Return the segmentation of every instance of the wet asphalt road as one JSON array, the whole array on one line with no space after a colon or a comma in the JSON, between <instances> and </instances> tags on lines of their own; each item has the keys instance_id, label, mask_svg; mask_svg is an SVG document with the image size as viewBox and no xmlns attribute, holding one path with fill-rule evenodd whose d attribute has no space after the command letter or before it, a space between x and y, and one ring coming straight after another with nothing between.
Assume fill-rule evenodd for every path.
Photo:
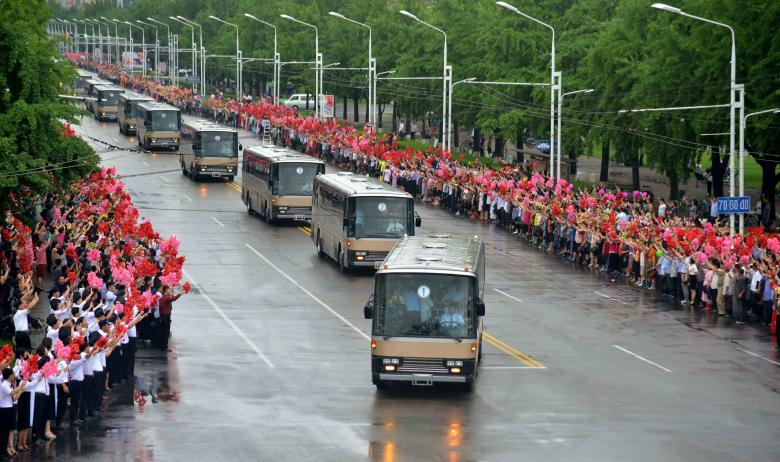
<instances>
[{"instance_id":1,"label":"wet asphalt road","mask_svg":"<svg viewBox=\"0 0 780 462\"><path fill-rule=\"evenodd\" d=\"M395 390L379 394L370 381L368 325L361 312L372 286L371 273L342 275L334 263L319 260L306 230L293 225L272 227L245 212L238 190L223 181L196 183L179 172L176 154L109 151L97 144L106 165L116 166L141 213L164 235L175 234L187 259L185 271L196 290L174 304L172 352L166 358L147 350L136 369L139 376L135 391L128 385L111 395L112 408L80 435L66 434L50 450L61 455L80 455L79 460L143 460L394 461L476 461L557 460L630 461L732 461L776 460L780 443L780 360L764 331L691 312L656 298L653 292L610 282L601 275L564 263L493 227L463 219L426 205L419 205L423 233L442 230L479 235L487 245L486 331L490 334L476 391L470 395L444 388ZM117 145L131 147L136 140L119 135L116 126L85 118L79 131ZM241 138L245 147L254 144L246 131Z\"/></svg>"}]
</instances>

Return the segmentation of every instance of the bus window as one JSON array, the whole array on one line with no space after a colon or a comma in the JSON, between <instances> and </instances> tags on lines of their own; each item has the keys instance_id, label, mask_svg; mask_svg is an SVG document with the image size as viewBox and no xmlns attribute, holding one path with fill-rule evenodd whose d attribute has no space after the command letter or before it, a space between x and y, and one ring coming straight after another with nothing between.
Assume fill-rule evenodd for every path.
<instances>
[{"instance_id":1,"label":"bus window","mask_svg":"<svg viewBox=\"0 0 780 462\"><path fill-rule=\"evenodd\" d=\"M151 117L151 130L156 131L180 131L180 113L176 111L150 111L149 113Z\"/></svg>"},{"instance_id":2,"label":"bus window","mask_svg":"<svg viewBox=\"0 0 780 462\"><path fill-rule=\"evenodd\" d=\"M237 138L234 133L226 132L201 132L197 134L198 141L195 143L199 146L197 156L234 158L238 156L237 149Z\"/></svg>"},{"instance_id":3,"label":"bus window","mask_svg":"<svg viewBox=\"0 0 780 462\"><path fill-rule=\"evenodd\" d=\"M281 196L292 195L308 196L312 195L314 178L319 170L320 164L310 163L276 163L274 167L273 177L274 181L272 194Z\"/></svg>"},{"instance_id":4,"label":"bus window","mask_svg":"<svg viewBox=\"0 0 780 462\"><path fill-rule=\"evenodd\" d=\"M414 218L411 200L403 197L387 197L357 196L349 199L347 213L348 223L347 236L358 238L401 238L404 234L413 235L414 231Z\"/></svg>"},{"instance_id":5,"label":"bus window","mask_svg":"<svg viewBox=\"0 0 780 462\"><path fill-rule=\"evenodd\" d=\"M374 334L387 337L406 336L463 338L473 338L476 334L477 317L473 311L474 278L466 276L426 273L386 273L376 277Z\"/></svg>"}]
</instances>

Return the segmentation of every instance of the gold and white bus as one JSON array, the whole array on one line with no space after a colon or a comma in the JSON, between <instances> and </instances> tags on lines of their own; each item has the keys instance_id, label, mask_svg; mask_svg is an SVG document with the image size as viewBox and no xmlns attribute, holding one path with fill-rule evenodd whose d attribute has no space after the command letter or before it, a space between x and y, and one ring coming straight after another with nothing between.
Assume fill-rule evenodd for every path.
<instances>
[{"instance_id":1,"label":"gold and white bus","mask_svg":"<svg viewBox=\"0 0 780 462\"><path fill-rule=\"evenodd\" d=\"M316 176L314 183L314 194L312 206L311 235L319 256L323 258L327 255L336 261L342 271L355 267L365 267L378 268L390 250L401 237L414 235L415 227L420 225L420 218L415 214L412 196L374 178L356 175L348 171Z\"/></svg>"},{"instance_id":2,"label":"gold and white bus","mask_svg":"<svg viewBox=\"0 0 780 462\"><path fill-rule=\"evenodd\" d=\"M438 382L458 383L467 391L473 391L481 357L482 322L485 311L484 301L485 251L483 242L476 237L461 237L444 234L432 235L402 238L391 251L375 275L374 292L364 309L365 318L372 319L371 358L372 381L380 391L393 382L405 382L414 385L430 386Z\"/></svg>"},{"instance_id":3,"label":"gold and white bus","mask_svg":"<svg viewBox=\"0 0 780 462\"><path fill-rule=\"evenodd\" d=\"M95 117L99 121L108 120L113 121L117 121L118 103L118 99L120 94L124 93L124 88L118 87L111 84L106 85L96 85L93 90L95 101L92 102L92 111Z\"/></svg>"},{"instance_id":4,"label":"gold and white bus","mask_svg":"<svg viewBox=\"0 0 780 462\"><path fill-rule=\"evenodd\" d=\"M312 214L312 197L314 180L316 176L325 172L325 166L322 161L290 149L268 145L248 147L243 153L242 198L250 215L256 211L263 216L268 223L278 220L304 221L310 219Z\"/></svg>"},{"instance_id":5,"label":"gold and white bus","mask_svg":"<svg viewBox=\"0 0 780 462\"><path fill-rule=\"evenodd\" d=\"M238 132L234 129L203 119L194 119L181 123L181 143L179 151L180 164L183 174L191 176L195 181L205 178L226 178L230 181L234 180L238 167L238 153L241 147L238 141Z\"/></svg>"},{"instance_id":6,"label":"gold and white bus","mask_svg":"<svg viewBox=\"0 0 780 462\"><path fill-rule=\"evenodd\" d=\"M153 101L152 97L132 92L125 92L119 96L118 103L118 115L117 119L120 133L126 135L135 135L137 132L137 105L141 103Z\"/></svg>"},{"instance_id":7,"label":"gold and white bus","mask_svg":"<svg viewBox=\"0 0 780 462\"><path fill-rule=\"evenodd\" d=\"M77 77L73 83L73 89L75 93L82 96L86 95L87 89L87 82L90 80L96 79L97 75L91 72L81 69L77 69Z\"/></svg>"},{"instance_id":8,"label":"gold and white bus","mask_svg":"<svg viewBox=\"0 0 780 462\"><path fill-rule=\"evenodd\" d=\"M92 113L94 105L92 100L97 98L96 93L96 87L101 86L109 86L113 84L108 81L101 79L98 77L93 77L93 78L86 80L84 87L84 95L89 98L85 101L85 107L88 112Z\"/></svg>"},{"instance_id":9,"label":"gold and white bus","mask_svg":"<svg viewBox=\"0 0 780 462\"><path fill-rule=\"evenodd\" d=\"M179 109L168 104L152 101L137 104L136 109L137 113L136 118L137 122L137 137L138 145L148 150L154 149L169 148L173 150L178 150L180 144L181 130L181 115Z\"/></svg>"}]
</instances>

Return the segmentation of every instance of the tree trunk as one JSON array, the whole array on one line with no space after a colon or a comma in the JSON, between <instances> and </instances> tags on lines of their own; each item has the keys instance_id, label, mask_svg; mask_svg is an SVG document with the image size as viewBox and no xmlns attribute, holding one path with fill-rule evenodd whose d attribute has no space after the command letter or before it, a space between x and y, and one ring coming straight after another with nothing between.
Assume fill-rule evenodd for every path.
<instances>
[{"instance_id":1,"label":"tree trunk","mask_svg":"<svg viewBox=\"0 0 780 462\"><path fill-rule=\"evenodd\" d=\"M348 116L348 105L349 99L348 95L346 95L342 97L342 119L347 122Z\"/></svg>"},{"instance_id":2,"label":"tree trunk","mask_svg":"<svg viewBox=\"0 0 780 462\"><path fill-rule=\"evenodd\" d=\"M569 180L572 181L576 178L577 170L577 151L574 147L569 147L567 152L567 156L570 161L570 176Z\"/></svg>"},{"instance_id":3,"label":"tree trunk","mask_svg":"<svg viewBox=\"0 0 780 462\"><path fill-rule=\"evenodd\" d=\"M777 161L768 159L755 159L762 169L762 186L761 193L767 198L770 208L770 225L775 222L776 210L775 204L776 198L776 190L777 186L780 181L780 175L778 175L776 170L777 166Z\"/></svg>"},{"instance_id":4,"label":"tree trunk","mask_svg":"<svg viewBox=\"0 0 780 462\"><path fill-rule=\"evenodd\" d=\"M606 139L602 141L602 153L600 173L599 181L606 182L608 181L609 164L610 156L610 139Z\"/></svg>"},{"instance_id":5,"label":"tree trunk","mask_svg":"<svg viewBox=\"0 0 780 462\"><path fill-rule=\"evenodd\" d=\"M679 199L679 177L678 173L676 169L672 169L667 176L670 184L670 188L669 199L671 200L675 200Z\"/></svg>"},{"instance_id":6,"label":"tree trunk","mask_svg":"<svg viewBox=\"0 0 780 462\"><path fill-rule=\"evenodd\" d=\"M386 104L378 104L378 113L377 128L383 128L383 121L382 121L385 108Z\"/></svg>"},{"instance_id":7,"label":"tree trunk","mask_svg":"<svg viewBox=\"0 0 780 462\"><path fill-rule=\"evenodd\" d=\"M494 157L503 158L504 154L504 152L505 140L500 135L496 137L495 142L495 148L492 157Z\"/></svg>"},{"instance_id":8,"label":"tree trunk","mask_svg":"<svg viewBox=\"0 0 780 462\"><path fill-rule=\"evenodd\" d=\"M453 135L453 142L454 146L450 148L453 152L458 150L458 147L460 143L459 136L459 123L456 119L453 123L454 124Z\"/></svg>"},{"instance_id":9,"label":"tree trunk","mask_svg":"<svg viewBox=\"0 0 780 462\"><path fill-rule=\"evenodd\" d=\"M481 133L481 129L477 127L474 130L474 137L473 141L474 151L479 153L481 158L484 154L484 147L483 138Z\"/></svg>"},{"instance_id":10,"label":"tree trunk","mask_svg":"<svg viewBox=\"0 0 780 462\"><path fill-rule=\"evenodd\" d=\"M309 111L309 103L310 95L307 91L306 98L306 103L305 110Z\"/></svg>"},{"instance_id":11,"label":"tree trunk","mask_svg":"<svg viewBox=\"0 0 780 462\"><path fill-rule=\"evenodd\" d=\"M359 113L359 93L357 94L353 94L353 119L355 123L359 123L360 122Z\"/></svg>"},{"instance_id":12,"label":"tree trunk","mask_svg":"<svg viewBox=\"0 0 780 462\"><path fill-rule=\"evenodd\" d=\"M397 109L398 105L397 101L393 101L392 106L393 104L392 113L392 131L397 133L398 129L398 117Z\"/></svg>"},{"instance_id":13,"label":"tree trunk","mask_svg":"<svg viewBox=\"0 0 780 462\"><path fill-rule=\"evenodd\" d=\"M364 117L365 124L369 122L369 108L368 101L366 101L365 119Z\"/></svg>"},{"instance_id":14,"label":"tree trunk","mask_svg":"<svg viewBox=\"0 0 780 462\"><path fill-rule=\"evenodd\" d=\"M524 163L524 144L523 129L518 126L517 129L515 138L516 148L516 154L515 158L516 162L520 163Z\"/></svg>"}]
</instances>

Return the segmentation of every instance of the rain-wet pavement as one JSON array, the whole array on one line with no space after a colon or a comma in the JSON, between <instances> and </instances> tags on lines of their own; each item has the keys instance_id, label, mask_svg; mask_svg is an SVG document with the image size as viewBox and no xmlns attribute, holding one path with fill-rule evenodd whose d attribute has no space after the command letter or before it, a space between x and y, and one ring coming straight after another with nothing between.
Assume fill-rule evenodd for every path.
<instances>
[{"instance_id":1,"label":"rain-wet pavement","mask_svg":"<svg viewBox=\"0 0 780 462\"><path fill-rule=\"evenodd\" d=\"M372 286L371 273L341 274L334 263L318 260L310 237L297 226L269 226L245 212L238 190L223 182L196 183L179 173L176 154L109 152L103 154L105 165L116 165L139 209L162 234L176 234L187 257L185 271L196 290L174 304L172 352L164 359L145 351L136 368L138 392L128 385L111 393L110 409L80 433L63 432L50 451L87 460L203 460L380 461L573 460L624 461L771 460L776 457L780 432L780 361L763 329L739 325L673 305L650 291L623 285L534 249L501 229L457 217L433 207L419 204L423 233L443 229L481 236L487 247L486 329L494 338L486 347L477 388L471 395L444 388L401 388L378 394L370 381L369 344L362 334L370 330L361 312ZM133 148L134 139L119 136L115 125L82 121L89 134L113 144ZM243 131L242 144L251 145L251 135Z\"/></svg>"}]
</instances>

